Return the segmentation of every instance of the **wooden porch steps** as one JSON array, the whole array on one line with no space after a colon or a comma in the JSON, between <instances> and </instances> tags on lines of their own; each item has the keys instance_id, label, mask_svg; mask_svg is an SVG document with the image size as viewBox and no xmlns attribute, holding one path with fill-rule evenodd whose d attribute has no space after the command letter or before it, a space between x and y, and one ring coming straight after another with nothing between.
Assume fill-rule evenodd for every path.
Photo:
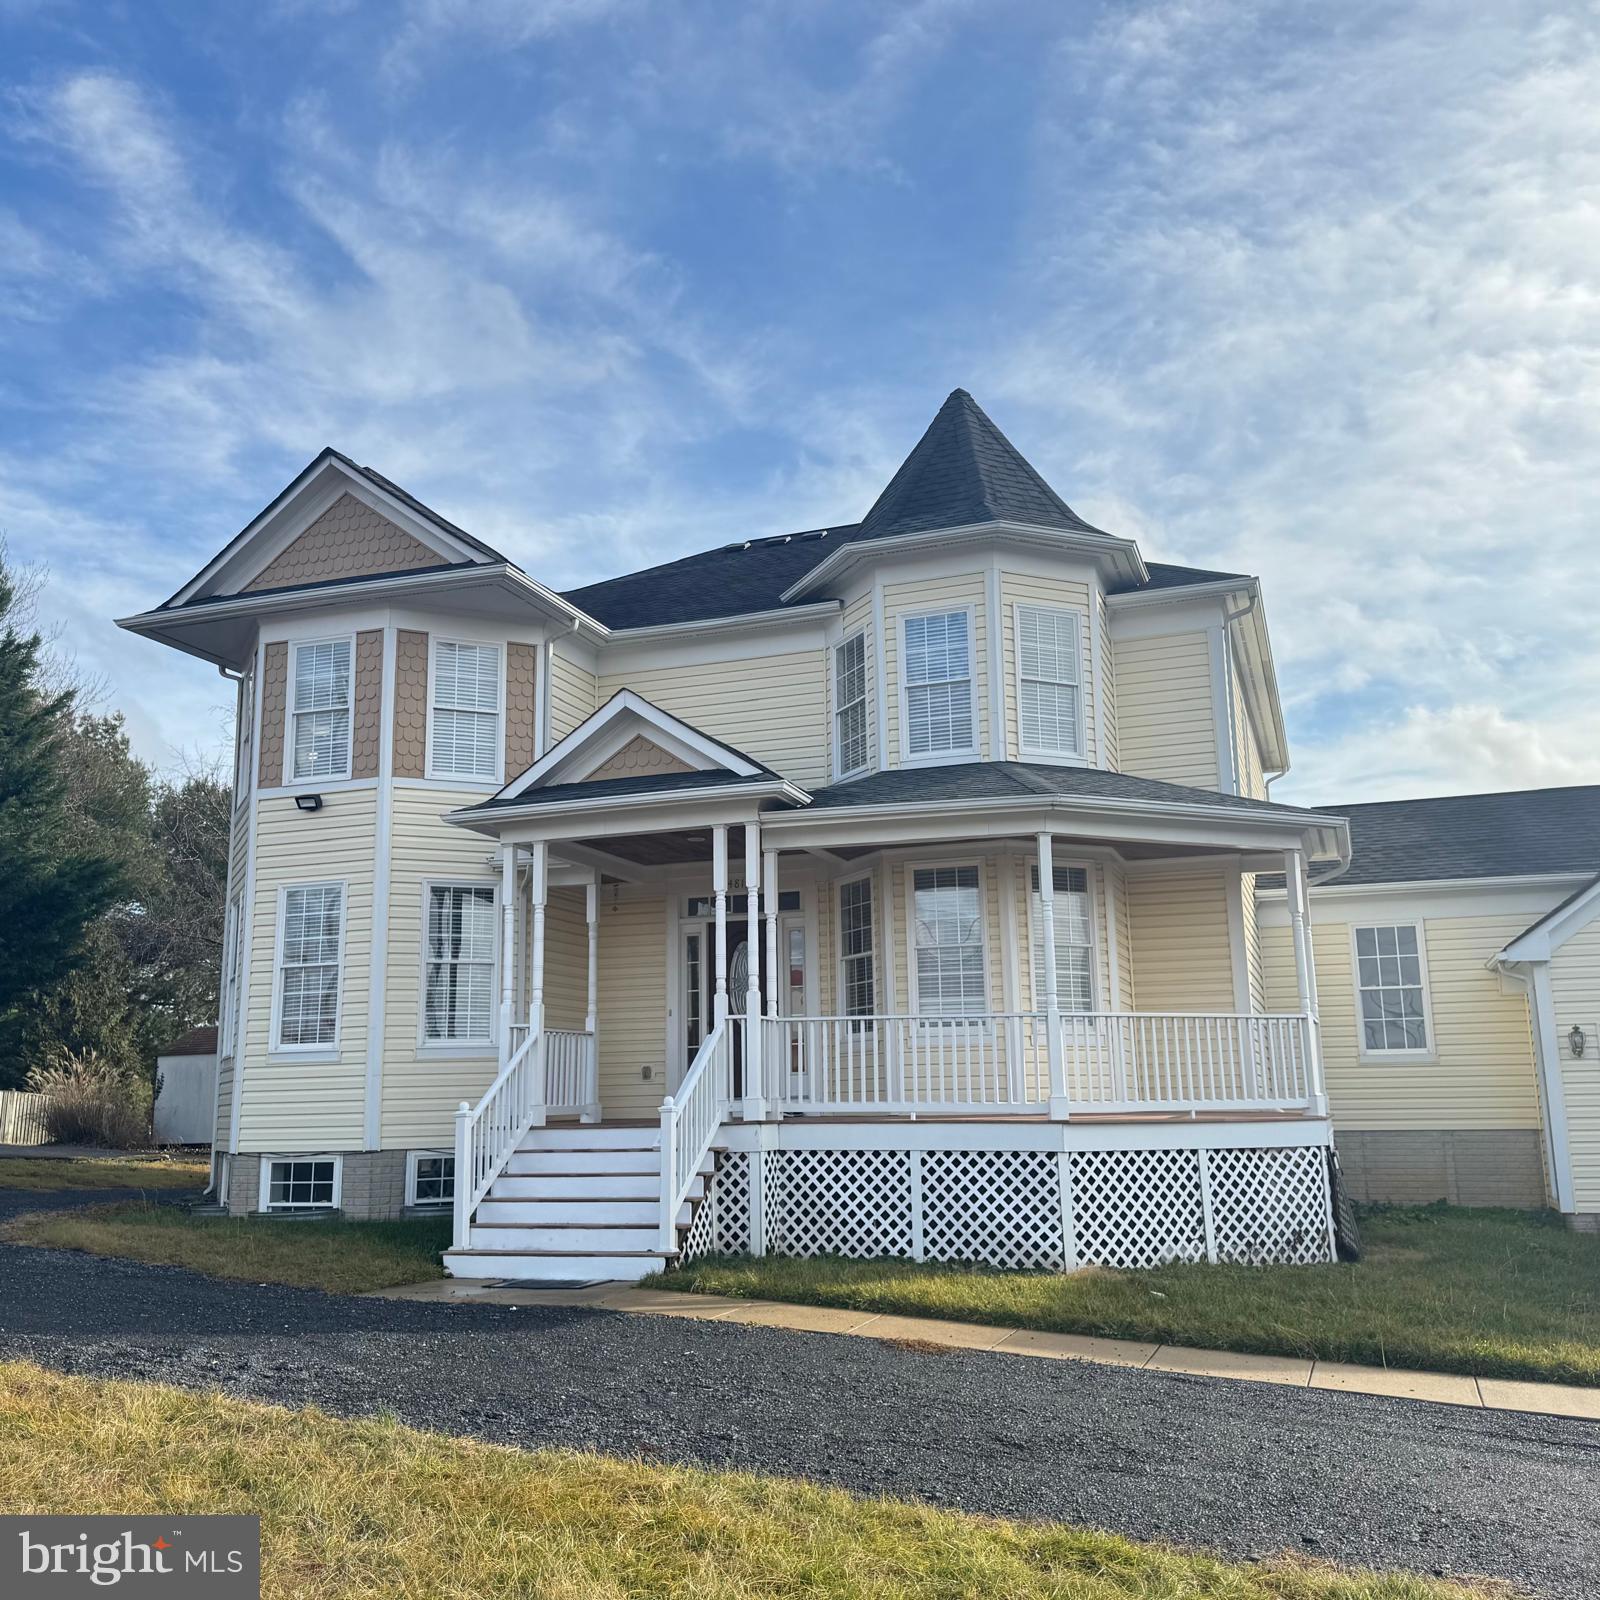
<instances>
[{"instance_id":1,"label":"wooden porch steps","mask_svg":"<svg viewBox=\"0 0 1600 1600\"><path fill-rule=\"evenodd\" d=\"M473 1216L468 1246L445 1252L445 1267L452 1276L502 1278L537 1283L642 1278L676 1258L677 1250L662 1250L660 1232L660 1127L651 1124L563 1125L530 1129ZM706 1189L704 1175L696 1180L675 1222L681 1240Z\"/></svg>"}]
</instances>

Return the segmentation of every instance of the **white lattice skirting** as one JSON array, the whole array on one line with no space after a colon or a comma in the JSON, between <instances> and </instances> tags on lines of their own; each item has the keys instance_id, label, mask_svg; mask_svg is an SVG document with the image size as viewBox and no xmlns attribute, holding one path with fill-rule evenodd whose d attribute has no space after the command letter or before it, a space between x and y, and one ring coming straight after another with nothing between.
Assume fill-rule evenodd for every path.
<instances>
[{"instance_id":1,"label":"white lattice skirting","mask_svg":"<svg viewBox=\"0 0 1600 1600\"><path fill-rule=\"evenodd\" d=\"M752 1252L790 1256L907 1257L918 1260L980 1262L999 1267L1067 1269L1085 1264L1141 1269L1176 1260L1315 1265L1333 1259L1325 1147L1288 1145L1270 1148L1219 1147L1124 1150L805 1149L725 1152L685 1243L685 1257Z\"/></svg>"}]
</instances>

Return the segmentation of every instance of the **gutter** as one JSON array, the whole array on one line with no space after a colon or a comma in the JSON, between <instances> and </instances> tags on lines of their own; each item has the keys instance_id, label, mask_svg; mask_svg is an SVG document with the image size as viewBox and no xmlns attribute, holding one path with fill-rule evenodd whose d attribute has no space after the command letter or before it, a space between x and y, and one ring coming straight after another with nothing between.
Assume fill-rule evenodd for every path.
<instances>
[{"instance_id":1,"label":"gutter","mask_svg":"<svg viewBox=\"0 0 1600 1600\"><path fill-rule=\"evenodd\" d=\"M455 809L443 814L443 820L458 826L477 827L490 819L502 817L516 820L600 811L639 809L652 805L741 797L788 800L795 805L806 805L810 799L809 793L786 779L777 778L769 780L605 797L589 802L570 800L522 805L485 805Z\"/></svg>"}]
</instances>

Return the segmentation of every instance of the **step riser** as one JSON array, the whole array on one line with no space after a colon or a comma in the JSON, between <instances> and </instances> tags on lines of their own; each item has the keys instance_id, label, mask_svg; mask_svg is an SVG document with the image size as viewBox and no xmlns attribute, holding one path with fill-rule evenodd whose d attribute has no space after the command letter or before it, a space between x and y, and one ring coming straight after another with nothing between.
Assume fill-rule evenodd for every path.
<instances>
[{"instance_id":1,"label":"step riser","mask_svg":"<svg viewBox=\"0 0 1600 1600\"><path fill-rule=\"evenodd\" d=\"M444 1257L445 1268L451 1276L470 1278L493 1278L530 1282L551 1281L584 1282L598 1280L636 1280L660 1269L665 1263L661 1257L572 1257L504 1255L469 1255L453 1257L448 1251Z\"/></svg>"},{"instance_id":2,"label":"step riser","mask_svg":"<svg viewBox=\"0 0 1600 1600\"><path fill-rule=\"evenodd\" d=\"M647 1173L659 1175L660 1165L659 1150L610 1150L517 1151L509 1157L505 1171L507 1176L534 1176L551 1173Z\"/></svg>"},{"instance_id":3,"label":"step riser","mask_svg":"<svg viewBox=\"0 0 1600 1600\"><path fill-rule=\"evenodd\" d=\"M470 1230L470 1248L484 1250L592 1252L596 1254L656 1250L660 1242L659 1228L647 1225L606 1227L592 1226L558 1227L547 1226L511 1227L481 1226L475 1223Z\"/></svg>"},{"instance_id":4,"label":"step riser","mask_svg":"<svg viewBox=\"0 0 1600 1600\"><path fill-rule=\"evenodd\" d=\"M649 1228L659 1224L660 1201L622 1201L502 1200L492 1197L480 1205L474 1220L476 1226L540 1225L621 1226ZM686 1205L680 1212L680 1220L686 1225L692 1215Z\"/></svg>"},{"instance_id":5,"label":"step riser","mask_svg":"<svg viewBox=\"0 0 1600 1600\"><path fill-rule=\"evenodd\" d=\"M520 1149L658 1149L660 1144L660 1126L648 1126L639 1128L559 1125L549 1125L530 1129L520 1144Z\"/></svg>"},{"instance_id":6,"label":"step riser","mask_svg":"<svg viewBox=\"0 0 1600 1600\"><path fill-rule=\"evenodd\" d=\"M659 1199L660 1183L657 1174L553 1174L530 1177L500 1177L491 1188L490 1198L494 1200L580 1200L592 1197L607 1199ZM698 1198L702 1183L697 1179L693 1197Z\"/></svg>"}]
</instances>

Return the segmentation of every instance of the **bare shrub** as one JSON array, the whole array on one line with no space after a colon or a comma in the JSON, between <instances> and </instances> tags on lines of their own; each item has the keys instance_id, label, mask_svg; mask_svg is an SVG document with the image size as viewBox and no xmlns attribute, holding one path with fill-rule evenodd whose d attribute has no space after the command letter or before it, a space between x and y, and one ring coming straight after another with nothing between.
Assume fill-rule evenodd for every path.
<instances>
[{"instance_id":1,"label":"bare shrub","mask_svg":"<svg viewBox=\"0 0 1600 1600\"><path fill-rule=\"evenodd\" d=\"M79 1054L59 1050L48 1063L30 1072L27 1087L46 1096L46 1127L52 1141L125 1148L147 1144L150 1135L151 1089L143 1077L127 1071L91 1049Z\"/></svg>"}]
</instances>

